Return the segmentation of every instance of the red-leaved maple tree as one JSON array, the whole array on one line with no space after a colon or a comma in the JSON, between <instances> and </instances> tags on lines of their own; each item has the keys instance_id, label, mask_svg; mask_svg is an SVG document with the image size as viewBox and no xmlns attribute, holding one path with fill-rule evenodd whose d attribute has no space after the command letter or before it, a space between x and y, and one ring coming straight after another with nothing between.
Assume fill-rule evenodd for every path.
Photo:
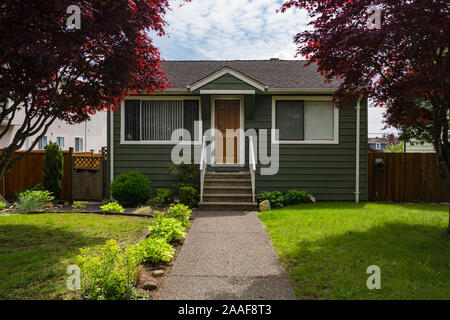
<instances>
[{"instance_id":1,"label":"red-leaved maple tree","mask_svg":"<svg viewBox=\"0 0 450 320\"><path fill-rule=\"evenodd\" d=\"M13 132L12 142L0 153L0 177L4 175L20 157L12 160L13 153L23 146L27 138L32 136L36 137L29 147L29 152L56 119L65 120L69 125L87 120L98 111L116 108L127 92L142 92L149 93L166 88L168 83L160 66L160 55L147 31L152 31L163 36L166 23L164 17L169 5L167 0L42 0L38 1L4 0L0 6L0 96L0 139L4 138L9 132ZM74 4L80 8L80 28L68 27L67 22L74 12L66 9ZM14 120L20 113L25 114L24 120L11 131Z\"/></svg>"},{"instance_id":2,"label":"red-leaved maple tree","mask_svg":"<svg viewBox=\"0 0 450 320\"><path fill-rule=\"evenodd\" d=\"M449 131L450 71L448 50L450 39L450 0L445 0L294 0L283 3L281 11L294 7L307 10L312 19L310 23L311 29L297 34L294 40L298 47L298 53L306 57L309 63L317 63L319 71L329 80L339 78L342 82L334 97L337 102L347 101L352 98L364 96L374 99L375 105L386 105L386 123L397 128L409 127L414 128L413 132L424 132L430 137L438 156L439 161L438 166L441 178L448 191L450 190L449 175ZM380 24L376 27L376 14L377 10L380 14ZM450 217L448 230L450 233Z\"/></svg>"}]
</instances>

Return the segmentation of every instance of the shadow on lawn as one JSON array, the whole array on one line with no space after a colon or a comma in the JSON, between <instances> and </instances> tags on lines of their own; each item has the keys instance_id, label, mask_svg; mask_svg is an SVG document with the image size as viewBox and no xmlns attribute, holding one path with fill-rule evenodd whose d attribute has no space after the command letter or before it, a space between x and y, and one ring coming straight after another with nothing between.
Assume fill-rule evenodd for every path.
<instances>
[{"instance_id":1,"label":"shadow on lawn","mask_svg":"<svg viewBox=\"0 0 450 320\"><path fill-rule=\"evenodd\" d=\"M450 299L450 238L445 232L445 226L434 226L414 225L402 223L389 223L384 225L371 228L366 231L349 230L344 234L326 237L315 241L301 241L296 243L292 250L282 257L288 269L288 273L297 288L297 297L303 299ZM368 290L366 286L368 275L365 270L372 265L377 265L381 268L382 290Z\"/></svg>"},{"instance_id":2,"label":"shadow on lawn","mask_svg":"<svg viewBox=\"0 0 450 320\"><path fill-rule=\"evenodd\" d=\"M45 250L57 255L63 251L71 251L73 250L78 252L78 248L85 246L93 246L101 244L107 240L105 237L98 237L86 236L79 232L68 231L61 228L54 228L46 226L26 225L0 225L0 243L2 243L1 249L10 251L19 252L22 250L32 251L35 247L41 250Z\"/></svg>"}]
</instances>

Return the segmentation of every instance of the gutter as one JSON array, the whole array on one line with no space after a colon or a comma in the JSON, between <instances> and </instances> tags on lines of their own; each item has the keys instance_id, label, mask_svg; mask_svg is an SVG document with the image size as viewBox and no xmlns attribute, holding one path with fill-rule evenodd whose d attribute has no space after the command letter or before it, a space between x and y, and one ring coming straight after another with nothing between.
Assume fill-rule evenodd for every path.
<instances>
[{"instance_id":1,"label":"gutter","mask_svg":"<svg viewBox=\"0 0 450 320\"><path fill-rule=\"evenodd\" d=\"M355 177L356 175L355 188L355 203L359 203L360 201L360 147L360 121L361 117L360 112L361 108L360 104L362 99L360 96L357 101L356 108L356 172Z\"/></svg>"},{"instance_id":2,"label":"gutter","mask_svg":"<svg viewBox=\"0 0 450 320\"><path fill-rule=\"evenodd\" d=\"M111 109L110 112L110 155L109 153L110 161L110 182L112 182L114 178L114 133L114 122L113 115L114 113Z\"/></svg>"}]
</instances>

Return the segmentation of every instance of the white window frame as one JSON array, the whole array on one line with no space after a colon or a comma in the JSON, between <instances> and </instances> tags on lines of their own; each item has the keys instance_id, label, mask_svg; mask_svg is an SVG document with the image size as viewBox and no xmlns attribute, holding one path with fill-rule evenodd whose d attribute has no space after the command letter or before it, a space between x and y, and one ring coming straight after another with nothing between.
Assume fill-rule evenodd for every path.
<instances>
[{"instance_id":1,"label":"white window frame","mask_svg":"<svg viewBox=\"0 0 450 320\"><path fill-rule=\"evenodd\" d=\"M276 124L276 101L285 100L301 100L305 101L305 111L309 100L315 102L319 101L328 102L332 102L332 96L272 96L272 127L271 138L272 144L339 144L339 109L334 105L334 125L333 140L277 140L275 136Z\"/></svg>"},{"instance_id":2,"label":"white window frame","mask_svg":"<svg viewBox=\"0 0 450 320\"><path fill-rule=\"evenodd\" d=\"M136 96L134 97L128 97L124 99L121 103L120 118L120 144L127 145L175 145L179 144L188 145L201 145L202 143L203 126L202 125L202 113L201 100L199 96ZM199 131L198 140L187 141L175 140L177 141L161 140L141 140L139 141L125 140L125 101L128 100L155 101L160 100L178 101L191 100L197 100L199 103ZM195 140L195 134L194 137Z\"/></svg>"},{"instance_id":3,"label":"white window frame","mask_svg":"<svg viewBox=\"0 0 450 320\"><path fill-rule=\"evenodd\" d=\"M381 143L376 143L376 146L375 146L377 150L380 150L381 148Z\"/></svg>"},{"instance_id":4,"label":"white window frame","mask_svg":"<svg viewBox=\"0 0 450 320\"><path fill-rule=\"evenodd\" d=\"M56 142L60 148L64 148L65 146L65 137L59 136L56 137ZM61 146L59 145L58 140L59 139L61 139L61 137L63 141L63 145Z\"/></svg>"},{"instance_id":5,"label":"white window frame","mask_svg":"<svg viewBox=\"0 0 450 320\"><path fill-rule=\"evenodd\" d=\"M49 144L49 141L47 140L49 140L47 135L45 135L41 137L38 141L38 150L42 150L46 148L45 147ZM42 142L45 137L46 142L45 140L45 145L44 145L41 147L40 148L41 142L41 140Z\"/></svg>"},{"instance_id":6,"label":"white window frame","mask_svg":"<svg viewBox=\"0 0 450 320\"><path fill-rule=\"evenodd\" d=\"M83 152L87 152L83 149L85 149L84 146L84 138L80 136L76 136L75 138L74 136L74 148L75 152L81 153ZM81 139L82 144L81 142L82 150L80 151L76 151L76 145L77 147L76 141L77 139Z\"/></svg>"}]
</instances>

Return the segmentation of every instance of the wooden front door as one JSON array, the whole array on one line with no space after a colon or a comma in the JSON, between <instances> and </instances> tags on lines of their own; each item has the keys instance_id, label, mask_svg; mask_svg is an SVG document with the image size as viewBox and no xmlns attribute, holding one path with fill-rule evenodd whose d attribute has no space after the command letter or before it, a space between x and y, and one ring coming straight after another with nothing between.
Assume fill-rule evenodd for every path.
<instances>
[{"instance_id":1,"label":"wooden front door","mask_svg":"<svg viewBox=\"0 0 450 320\"><path fill-rule=\"evenodd\" d=\"M240 100L215 100L215 117L214 117L216 133L215 134L215 164L238 164L239 138L240 118Z\"/></svg>"}]
</instances>

